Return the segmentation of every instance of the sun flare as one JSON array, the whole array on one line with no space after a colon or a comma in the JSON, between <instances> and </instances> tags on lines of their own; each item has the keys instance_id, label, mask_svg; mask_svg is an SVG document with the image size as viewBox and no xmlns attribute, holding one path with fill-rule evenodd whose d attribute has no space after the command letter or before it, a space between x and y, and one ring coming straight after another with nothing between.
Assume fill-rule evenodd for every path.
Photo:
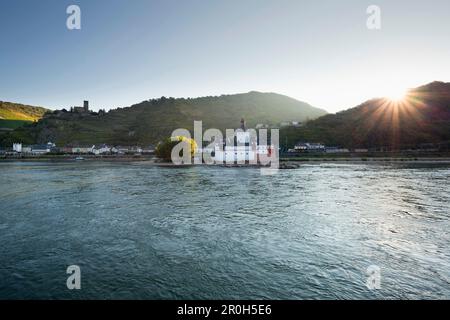
<instances>
[{"instance_id":1,"label":"sun flare","mask_svg":"<svg viewBox=\"0 0 450 320\"><path fill-rule=\"evenodd\" d=\"M407 90L405 89L395 89L393 88L387 92L386 97L388 99L392 101L397 102L405 100L407 94Z\"/></svg>"}]
</instances>

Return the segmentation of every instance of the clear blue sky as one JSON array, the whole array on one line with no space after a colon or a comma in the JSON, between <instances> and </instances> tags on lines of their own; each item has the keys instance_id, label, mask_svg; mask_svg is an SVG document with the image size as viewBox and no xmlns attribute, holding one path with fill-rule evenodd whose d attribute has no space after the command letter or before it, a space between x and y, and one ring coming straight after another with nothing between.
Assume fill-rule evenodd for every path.
<instances>
[{"instance_id":1,"label":"clear blue sky","mask_svg":"<svg viewBox=\"0 0 450 320\"><path fill-rule=\"evenodd\" d=\"M450 0L369 0L313 0L309 1L295 0L175 0L86 0L82 1L50 0L1 0L0 8L0 100L59 108L81 105L83 99L89 99L94 109L127 106L147 99L161 96L188 97L244 92L254 90L282 93L333 112L354 106L368 99L436 80L450 81ZM69 31L66 27L66 7L74 3L81 7L82 30ZM381 30L368 30L366 9L371 3L381 7Z\"/></svg>"}]
</instances>

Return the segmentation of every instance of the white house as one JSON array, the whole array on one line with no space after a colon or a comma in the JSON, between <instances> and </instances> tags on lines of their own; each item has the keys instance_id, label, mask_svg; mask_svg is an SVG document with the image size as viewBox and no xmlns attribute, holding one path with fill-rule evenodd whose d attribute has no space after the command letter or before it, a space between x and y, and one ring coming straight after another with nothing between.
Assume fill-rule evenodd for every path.
<instances>
[{"instance_id":1,"label":"white house","mask_svg":"<svg viewBox=\"0 0 450 320\"><path fill-rule=\"evenodd\" d=\"M143 149L141 147L137 146L114 146L116 147L112 147L111 150L112 153L116 153L121 155L134 153L135 154L139 154L143 153Z\"/></svg>"},{"instance_id":2,"label":"white house","mask_svg":"<svg viewBox=\"0 0 450 320\"><path fill-rule=\"evenodd\" d=\"M23 146L22 149L22 153L31 153L32 151L32 150L31 146Z\"/></svg>"},{"instance_id":3,"label":"white house","mask_svg":"<svg viewBox=\"0 0 450 320\"><path fill-rule=\"evenodd\" d=\"M319 143L311 143L308 142L304 143L299 143L295 145L294 149L298 152L305 151L309 151L316 152L325 151L325 146Z\"/></svg>"},{"instance_id":4,"label":"white house","mask_svg":"<svg viewBox=\"0 0 450 320\"><path fill-rule=\"evenodd\" d=\"M38 155L49 153L50 153L52 148L54 148L56 145L54 143L48 142L47 144L39 145L32 145L30 146L32 155L33 154Z\"/></svg>"},{"instance_id":5,"label":"white house","mask_svg":"<svg viewBox=\"0 0 450 320\"><path fill-rule=\"evenodd\" d=\"M103 145L96 147L98 146L94 146L92 150L92 152L96 155L104 154L108 154L111 153L111 148L104 144Z\"/></svg>"},{"instance_id":6,"label":"white house","mask_svg":"<svg viewBox=\"0 0 450 320\"><path fill-rule=\"evenodd\" d=\"M22 143L13 143L13 151L17 152L18 153L22 153Z\"/></svg>"},{"instance_id":7,"label":"white house","mask_svg":"<svg viewBox=\"0 0 450 320\"><path fill-rule=\"evenodd\" d=\"M93 150L94 146L89 147L83 146L84 147L78 146L80 147L73 147L72 149L72 153L77 154L88 154L93 152Z\"/></svg>"}]
</instances>

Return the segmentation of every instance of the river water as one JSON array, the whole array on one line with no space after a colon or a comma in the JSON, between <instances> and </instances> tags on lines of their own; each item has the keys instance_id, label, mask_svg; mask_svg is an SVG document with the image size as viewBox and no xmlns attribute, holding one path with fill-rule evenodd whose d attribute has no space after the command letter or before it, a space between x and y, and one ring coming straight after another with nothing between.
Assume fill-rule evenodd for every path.
<instances>
[{"instance_id":1,"label":"river water","mask_svg":"<svg viewBox=\"0 0 450 320\"><path fill-rule=\"evenodd\" d=\"M143 163L111 163L86 161L82 163L0 163L0 299L132 299L416 299L450 299L450 167L433 165L306 164L295 170L281 170L275 175L263 177L258 169L210 167L169 168ZM75 264L81 269L81 290L68 290L66 268ZM370 289L366 286L369 266L380 271L375 274L380 289Z\"/></svg>"}]
</instances>

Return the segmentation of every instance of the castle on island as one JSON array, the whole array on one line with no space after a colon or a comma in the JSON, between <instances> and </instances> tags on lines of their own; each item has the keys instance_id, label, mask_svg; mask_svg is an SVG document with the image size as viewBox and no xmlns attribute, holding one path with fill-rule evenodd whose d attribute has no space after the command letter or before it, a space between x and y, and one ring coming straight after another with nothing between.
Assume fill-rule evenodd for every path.
<instances>
[{"instance_id":1,"label":"castle on island","mask_svg":"<svg viewBox=\"0 0 450 320\"><path fill-rule=\"evenodd\" d=\"M259 156L270 156L274 150L275 146L267 144L259 144L256 136L252 137L252 132L247 129L245 121L242 117L240 124L240 130L237 130L234 139L225 139L215 145L214 154L214 158L216 162L235 163L233 162L252 163L259 163ZM254 131L255 135L256 131Z\"/></svg>"}]
</instances>

